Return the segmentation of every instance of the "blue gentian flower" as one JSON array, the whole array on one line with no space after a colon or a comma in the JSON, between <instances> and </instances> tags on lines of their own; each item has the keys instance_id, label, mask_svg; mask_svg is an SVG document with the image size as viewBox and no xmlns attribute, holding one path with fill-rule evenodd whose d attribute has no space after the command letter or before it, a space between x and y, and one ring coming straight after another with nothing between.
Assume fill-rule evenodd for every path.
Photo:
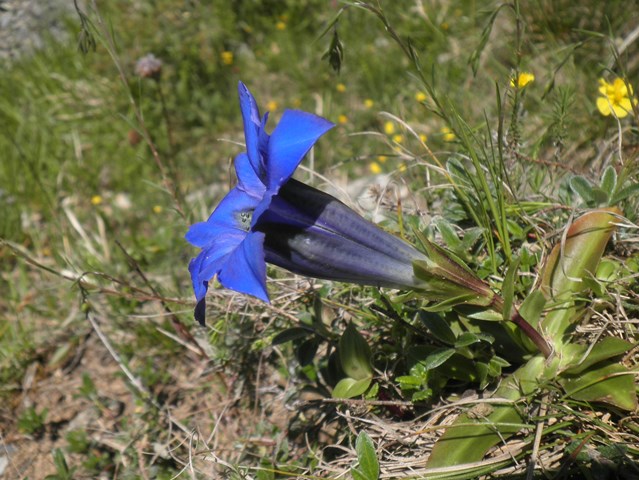
<instances>
[{"instance_id":1,"label":"blue gentian flower","mask_svg":"<svg viewBox=\"0 0 639 480\"><path fill-rule=\"evenodd\" d=\"M206 222L194 224L186 234L186 239L195 246L202 248L202 252L190 262L189 269L197 302L195 314L197 320L203 322L205 311L205 297L209 282L215 275L223 286L268 301L266 286L266 270L264 256L264 233L253 229L262 212L268 209L272 198L292 175L302 159L319 138L333 126L331 122L310 113L287 109L272 134L267 134L265 129L268 113L261 118L254 98L245 85L240 82L238 87L247 151L235 157L235 167L238 183L221 202Z\"/></svg>"},{"instance_id":2,"label":"blue gentian flower","mask_svg":"<svg viewBox=\"0 0 639 480\"><path fill-rule=\"evenodd\" d=\"M265 130L267 114L261 119L254 99L244 84L240 83L239 88L247 151L235 157L235 167L238 183L221 202L206 222L194 224L186 234L186 240L203 250L188 265L197 301L195 317L202 324L205 316L205 298L209 281L215 276L224 287L268 301L266 285L266 261L296 273L312 277L376 286L417 289L424 285L415 275L413 262L425 262L428 258L409 244L379 228L330 195L295 180L291 176L303 157L319 138L334 125L326 120L306 112L286 110L270 137Z\"/></svg>"}]
</instances>

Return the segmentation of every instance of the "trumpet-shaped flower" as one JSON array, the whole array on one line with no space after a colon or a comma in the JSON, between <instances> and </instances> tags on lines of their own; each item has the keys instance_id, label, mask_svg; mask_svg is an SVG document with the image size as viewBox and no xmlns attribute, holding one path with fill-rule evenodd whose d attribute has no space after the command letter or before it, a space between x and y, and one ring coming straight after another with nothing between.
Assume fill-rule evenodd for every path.
<instances>
[{"instance_id":1,"label":"trumpet-shaped flower","mask_svg":"<svg viewBox=\"0 0 639 480\"><path fill-rule=\"evenodd\" d=\"M614 82L610 83L603 79L599 79L599 91L601 95L596 102L597 108L602 115L607 116L613 114L618 118L625 118L632 109L632 105L637 104L637 100L632 97L633 95L632 87L628 86L624 80L620 78L615 78Z\"/></svg>"},{"instance_id":2,"label":"trumpet-shaped flower","mask_svg":"<svg viewBox=\"0 0 639 480\"><path fill-rule=\"evenodd\" d=\"M296 273L314 277L368 285L416 289L421 282L414 274L413 261L426 261L426 257L408 243L382 230L330 195L290 178L302 158L313 145L334 124L309 113L287 110L270 137L265 131L267 115L261 119L254 98L241 82L239 88L247 151L237 156L234 162L238 183L220 203L206 222L197 223L185 234L188 241L203 251L188 264L197 303L194 316L202 324L205 316L205 297L210 281L215 277L224 287L254 296L268 302L266 283L266 261Z\"/></svg>"},{"instance_id":3,"label":"trumpet-shaped flower","mask_svg":"<svg viewBox=\"0 0 639 480\"><path fill-rule=\"evenodd\" d=\"M321 136L334 125L324 119L302 111L286 110L277 126L270 136L265 130L268 114L261 118L254 98L245 85L240 82L239 87L240 104L243 120L247 152L239 154L234 161L238 183L220 203L207 221L192 225L185 237L193 245L202 249L201 253L189 263L189 269L197 302L196 319L203 322L205 311L205 297L208 287L208 282L216 276L225 287L268 301L263 245L264 233L254 230L254 225L281 187L291 176L304 156Z\"/></svg>"}]
</instances>

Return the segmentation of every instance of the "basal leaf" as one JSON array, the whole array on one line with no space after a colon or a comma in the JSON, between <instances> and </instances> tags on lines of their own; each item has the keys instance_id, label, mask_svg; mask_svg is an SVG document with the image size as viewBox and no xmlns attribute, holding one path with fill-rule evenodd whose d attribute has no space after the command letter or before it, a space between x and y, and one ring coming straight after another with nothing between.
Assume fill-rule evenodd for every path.
<instances>
[{"instance_id":1,"label":"basal leaf","mask_svg":"<svg viewBox=\"0 0 639 480\"><path fill-rule=\"evenodd\" d=\"M636 388L634 380L636 373L619 364L608 364L579 374L567 376L560 381L566 392L566 395L577 400L592 402L600 402L615 406L624 410L631 411L637 409L637 401Z\"/></svg>"},{"instance_id":2,"label":"basal leaf","mask_svg":"<svg viewBox=\"0 0 639 480\"><path fill-rule=\"evenodd\" d=\"M584 345L580 345L582 353L576 352L574 359L574 366L568 368L564 371L569 374L579 374L592 366L602 361L621 355L625 353L636 345L632 343L616 337L607 337L597 342L588 352L588 346ZM587 352L587 356L583 357Z\"/></svg>"}]
</instances>

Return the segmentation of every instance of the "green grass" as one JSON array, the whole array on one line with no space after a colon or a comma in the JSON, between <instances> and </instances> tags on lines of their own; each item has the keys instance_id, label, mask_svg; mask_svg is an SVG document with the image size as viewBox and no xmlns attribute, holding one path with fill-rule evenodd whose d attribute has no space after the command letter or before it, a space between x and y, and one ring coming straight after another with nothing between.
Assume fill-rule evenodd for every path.
<instances>
[{"instance_id":1,"label":"green grass","mask_svg":"<svg viewBox=\"0 0 639 480\"><path fill-rule=\"evenodd\" d=\"M28 452L44 435L45 450L37 453L52 474L160 478L187 477L192 457L197 478L286 478L301 475L332 477L352 467L356 431L367 429L376 446L384 442L385 426L417 441L396 454L408 458L424 456L433 424L405 426L444 399L455 401L467 390L493 389L530 354L500 323L476 320L457 310L425 313L427 301L390 291L292 278L288 272L270 268L272 307L219 289L212 290L206 329L194 324L187 262L195 253L182 237L191 223L205 219L233 182L231 162L244 140L235 87L240 79L249 86L264 111L270 105L273 125L286 107L312 111L339 124L316 146L310 168L320 189L335 185L355 196L360 178L370 200L359 207L365 216L382 213L382 226L416 242L416 231L447 247L499 292L514 258L520 259L513 295L518 304L528 295L551 246L561 241L561 230L578 210L593 205L606 167L614 167L620 190L637 183L637 110L618 122L597 112L598 78L637 79L639 53L636 42L624 43L634 29L627 2L592 2L544 1L503 6L493 2L381 2L382 11L325 1L185 2L180 1L103 2L98 12L89 7L85 35L94 36L96 49L78 50L79 17L69 17L69 39L4 65L0 83L0 290L0 419L5 427L3 440ZM569 400L558 407L547 401L560 387L550 381L544 393L525 398L526 404L549 407L532 418L568 418L556 426L547 423L541 451L561 475L586 473L599 454L631 472L636 468L638 423L624 411ZM577 337L585 343L610 335L636 341L637 283L636 227L621 228L607 255L608 280L597 285ZM372 390L353 402L324 401L344 373L335 352L348 323L353 321L372 354ZM136 77L135 62L150 52L164 62L159 81ZM336 31L345 52L338 75L323 57ZM633 189L620 205L627 220L637 223L639 196ZM536 80L518 91L509 86L515 72L533 72ZM379 172L394 179L388 193L366 188L379 181ZM573 186L575 173L585 177L586 193ZM17 475L32 475L16 459L12 467ZM586 443L560 449L578 433ZM382 467L399 476L409 473L387 462ZM636 370L636 353L624 356L625 365ZM533 430L518 438L533 444Z\"/></svg>"}]
</instances>

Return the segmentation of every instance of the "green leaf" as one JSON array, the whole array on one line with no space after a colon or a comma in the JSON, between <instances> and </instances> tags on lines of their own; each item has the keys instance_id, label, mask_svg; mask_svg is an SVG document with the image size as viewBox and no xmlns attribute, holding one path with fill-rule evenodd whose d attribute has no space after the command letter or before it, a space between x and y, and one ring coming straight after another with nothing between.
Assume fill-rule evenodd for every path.
<instances>
[{"instance_id":1,"label":"green leaf","mask_svg":"<svg viewBox=\"0 0 639 480\"><path fill-rule=\"evenodd\" d=\"M358 380L349 377L341 379L334 388L332 394L332 398L352 398L364 394L372 382L372 378L366 378L359 380Z\"/></svg>"},{"instance_id":2,"label":"green leaf","mask_svg":"<svg viewBox=\"0 0 639 480\"><path fill-rule=\"evenodd\" d=\"M593 187L591 191L592 193L594 205L606 205L608 204L609 194L600 188L598 187Z\"/></svg>"},{"instance_id":3,"label":"green leaf","mask_svg":"<svg viewBox=\"0 0 639 480\"><path fill-rule=\"evenodd\" d=\"M438 340L446 344L453 344L456 339L455 335L447 321L440 315L432 312L420 311L419 314L419 318L434 337Z\"/></svg>"},{"instance_id":4,"label":"green leaf","mask_svg":"<svg viewBox=\"0 0 639 480\"><path fill-rule=\"evenodd\" d=\"M468 318L473 319L485 321L496 322L503 322L503 315L494 310L480 310L480 311L467 315Z\"/></svg>"},{"instance_id":5,"label":"green leaf","mask_svg":"<svg viewBox=\"0 0 639 480\"><path fill-rule=\"evenodd\" d=\"M503 320L508 321L512 316L512 309L514 297L514 292L515 280L521 258L517 257L511 263L508 269L503 282L502 294L504 302L503 313Z\"/></svg>"},{"instance_id":6,"label":"green leaf","mask_svg":"<svg viewBox=\"0 0 639 480\"><path fill-rule=\"evenodd\" d=\"M449 222L442 218L437 218L434 222L441 235L446 245L449 249L454 250L461 245L461 241L456 232Z\"/></svg>"},{"instance_id":7,"label":"green leaf","mask_svg":"<svg viewBox=\"0 0 639 480\"><path fill-rule=\"evenodd\" d=\"M519 410L515 405L503 404L495 405L479 404L468 412L459 416L452 425L448 426L442 437L437 441L427 462L427 468L435 468L451 466L480 461L487 451L521 429L528 426L523 424ZM493 396L516 401L524 395L532 393L538 386L536 380L545 369L545 360L541 355L533 358L502 382ZM484 371L488 369L487 365L481 364Z\"/></svg>"},{"instance_id":8,"label":"green leaf","mask_svg":"<svg viewBox=\"0 0 639 480\"><path fill-rule=\"evenodd\" d=\"M307 337L313 333L312 331L306 328L300 327L293 327L282 331L276 335L270 344L274 346Z\"/></svg>"},{"instance_id":9,"label":"green leaf","mask_svg":"<svg viewBox=\"0 0 639 480\"><path fill-rule=\"evenodd\" d=\"M454 344L455 348L461 348L477 343L481 342L481 338L477 335L471 332L464 332L459 336Z\"/></svg>"},{"instance_id":10,"label":"green leaf","mask_svg":"<svg viewBox=\"0 0 639 480\"><path fill-rule=\"evenodd\" d=\"M320 344L320 338L314 337L305 341L300 344L296 351L297 360L302 367L306 366L312 363L317 351Z\"/></svg>"},{"instance_id":11,"label":"green leaf","mask_svg":"<svg viewBox=\"0 0 639 480\"><path fill-rule=\"evenodd\" d=\"M574 358L576 362L581 362L564 370L568 374L578 374L598 363L605 360L621 355L625 353L636 345L616 337L606 337L595 344L582 361L583 354L588 350L588 345L570 345L576 347L580 347L581 352L576 352Z\"/></svg>"},{"instance_id":12,"label":"green leaf","mask_svg":"<svg viewBox=\"0 0 639 480\"><path fill-rule=\"evenodd\" d=\"M421 362L426 371L434 369L438 367L444 363L456 353L455 349L451 348L445 348L441 349L438 349Z\"/></svg>"},{"instance_id":13,"label":"green leaf","mask_svg":"<svg viewBox=\"0 0 639 480\"><path fill-rule=\"evenodd\" d=\"M536 328L546 303L546 298L540 290L535 290L528 295L519 308L520 315L532 326Z\"/></svg>"},{"instance_id":14,"label":"green leaf","mask_svg":"<svg viewBox=\"0 0 639 480\"><path fill-rule=\"evenodd\" d=\"M617 183L617 175L615 170L613 166L608 166L603 173L601 182L600 186L601 190L605 192L609 198L612 194L616 187Z\"/></svg>"},{"instance_id":15,"label":"green leaf","mask_svg":"<svg viewBox=\"0 0 639 480\"><path fill-rule=\"evenodd\" d=\"M369 347L362 335L358 332L353 323L349 323L340 339L338 347L340 361L343 371L347 376L357 380L365 379L372 377L372 373L371 361L372 355Z\"/></svg>"},{"instance_id":16,"label":"green leaf","mask_svg":"<svg viewBox=\"0 0 639 480\"><path fill-rule=\"evenodd\" d=\"M614 223L616 219L615 214L621 213L617 208L591 210L575 220L569 227L565 235L565 241L554 247L545 264L542 274L542 291L550 298L564 297L568 294L582 291L584 287L582 279L586 276L593 276L607 243L615 229Z\"/></svg>"},{"instance_id":17,"label":"green leaf","mask_svg":"<svg viewBox=\"0 0 639 480\"><path fill-rule=\"evenodd\" d=\"M610 201L610 205L615 205L618 203L635 194L639 194L639 183L634 183L624 188L614 195Z\"/></svg>"},{"instance_id":18,"label":"green leaf","mask_svg":"<svg viewBox=\"0 0 639 480\"><path fill-rule=\"evenodd\" d=\"M638 407L634 378L636 372L629 371L626 367L618 364L607 364L592 370L562 378L560 382L564 388L567 396L577 400L605 403L629 411L634 411Z\"/></svg>"},{"instance_id":19,"label":"green leaf","mask_svg":"<svg viewBox=\"0 0 639 480\"><path fill-rule=\"evenodd\" d=\"M366 480L378 480L380 471L379 461L378 461L374 445L369 435L365 431L361 431L358 436L356 442L356 449L359 466L359 471Z\"/></svg>"},{"instance_id":20,"label":"green leaf","mask_svg":"<svg viewBox=\"0 0 639 480\"><path fill-rule=\"evenodd\" d=\"M569 184L572 190L576 193L582 198L585 203L590 203L594 201L594 196L592 190L592 185L584 177L580 176L575 176L570 179Z\"/></svg>"}]
</instances>

